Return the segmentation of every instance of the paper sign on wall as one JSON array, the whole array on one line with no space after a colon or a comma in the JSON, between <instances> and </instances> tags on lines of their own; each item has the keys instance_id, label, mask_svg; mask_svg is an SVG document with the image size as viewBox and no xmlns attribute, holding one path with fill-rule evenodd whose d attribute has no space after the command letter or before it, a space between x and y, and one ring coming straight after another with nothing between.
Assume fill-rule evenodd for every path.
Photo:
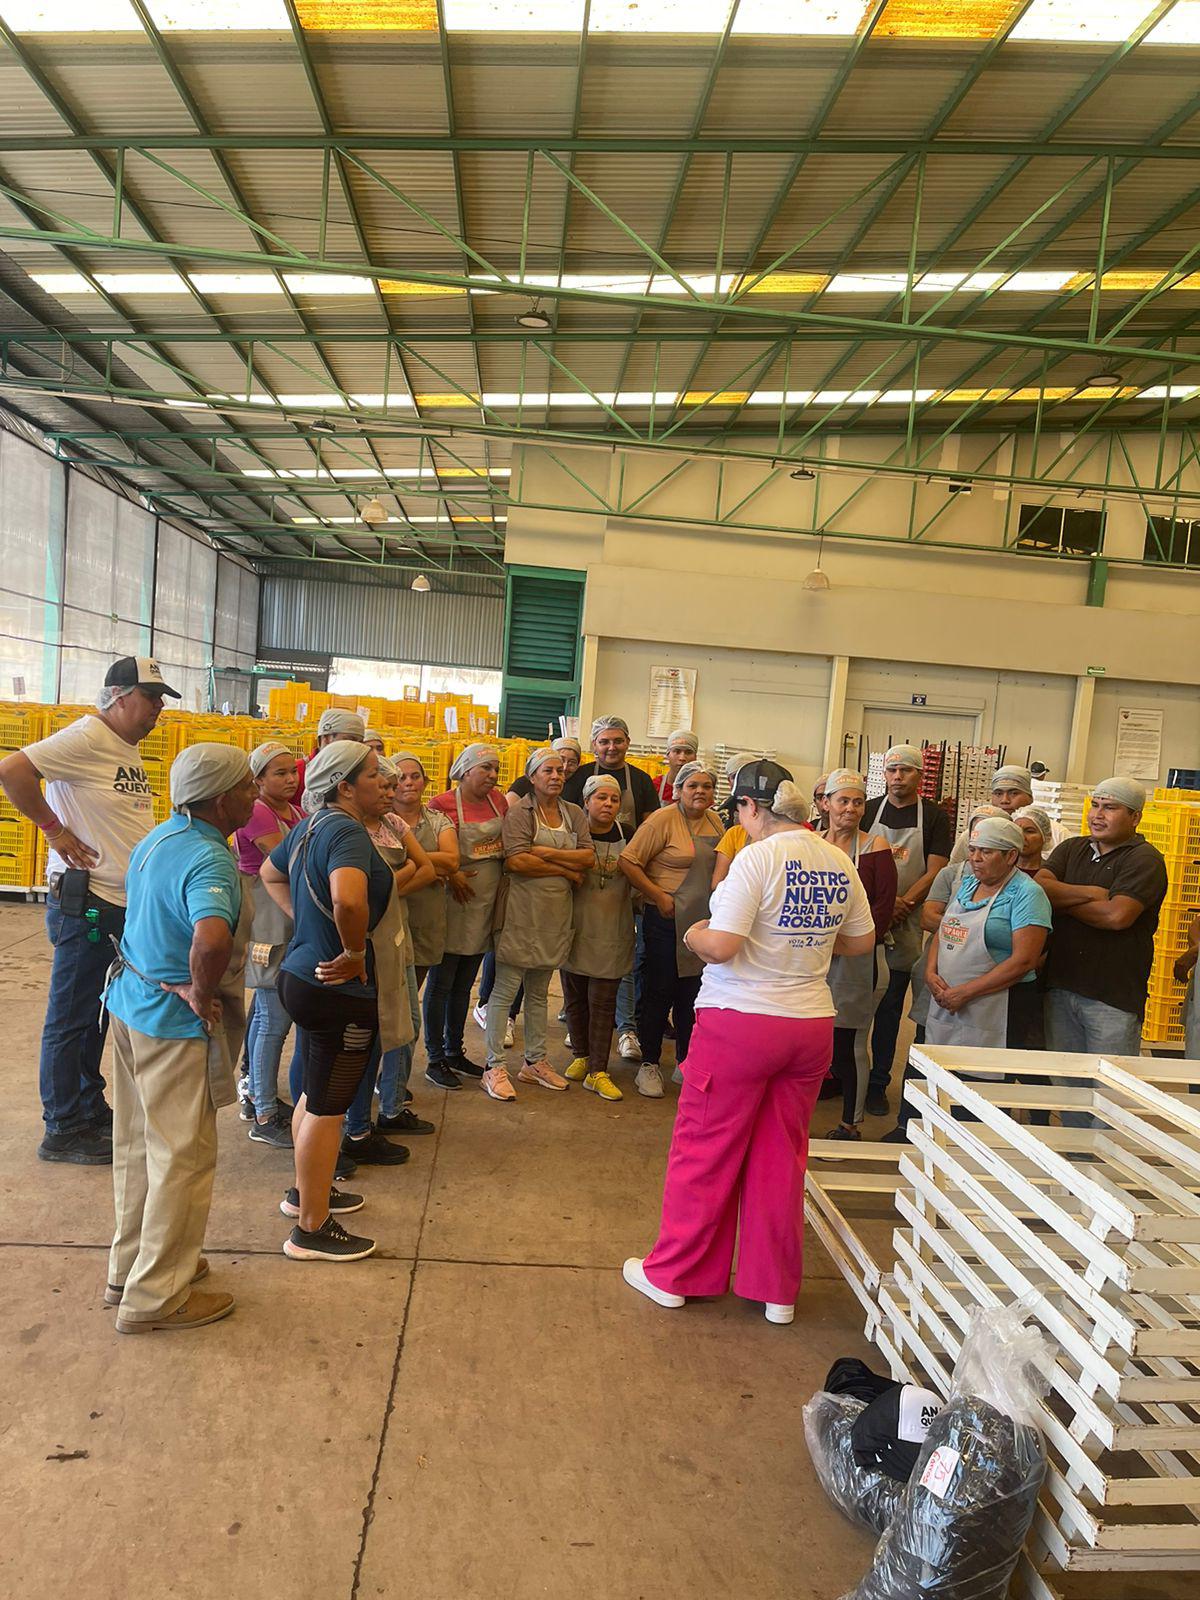
<instances>
[{"instance_id":1,"label":"paper sign on wall","mask_svg":"<svg viewBox=\"0 0 1200 1600\"><path fill-rule=\"evenodd\" d=\"M1130 777L1146 783L1157 784L1161 768L1163 715L1162 710L1127 708L1119 708L1114 766L1115 775Z\"/></svg>"},{"instance_id":2,"label":"paper sign on wall","mask_svg":"<svg viewBox=\"0 0 1200 1600\"><path fill-rule=\"evenodd\" d=\"M694 720L694 713L697 671L668 666L655 666L650 669L650 682L647 724L647 737L667 739L671 732L679 728L690 727Z\"/></svg>"},{"instance_id":3,"label":"paper sign on wall","mask_svg":"<svg viewBox=\"0 0 1200 1600\"><path fill-rule=\"evenodd\" d=\"M443 716L446 732L457 733L459 730L457 706L448 705L443 707Z\"/></svg>"}]
</instances>

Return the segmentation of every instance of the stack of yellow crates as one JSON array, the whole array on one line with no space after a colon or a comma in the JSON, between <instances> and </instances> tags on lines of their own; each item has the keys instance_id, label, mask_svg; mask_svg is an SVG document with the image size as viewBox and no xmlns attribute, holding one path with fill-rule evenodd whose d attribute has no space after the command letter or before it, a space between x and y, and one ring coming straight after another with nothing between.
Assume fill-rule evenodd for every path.
<instances>
[{"instance_id":1,"label":"stack of yellow crates","mask_svg":"<svg viewBox=\"0 0 1200 1600\"><path fill-rule=\"evenodd\" d=\"M1159 789L1143 814L1139 832L1164 855L1168 878L1168 894L1161 908L1143 1034L1146 1042L1172 1044L1184 1042L1182 1007L1186 988L1174 979L1174 961L1186 949L1191 919L1200 911L1200 795L1191 800L1177 798L1184 792Z\"/></svg>"},{"instance_id":2,"label":"stack of yellow crates","mask_svg":"<svg viewBox=\"0 0 1200 1600\"><path fill-rule=\"evenodd\" d=\"M28 889L35 881L42 834L23 817L0 790L0 888ZM3 701L0 705L0 759L47 735L47 708Z\"/></svg>"}]
</instances>

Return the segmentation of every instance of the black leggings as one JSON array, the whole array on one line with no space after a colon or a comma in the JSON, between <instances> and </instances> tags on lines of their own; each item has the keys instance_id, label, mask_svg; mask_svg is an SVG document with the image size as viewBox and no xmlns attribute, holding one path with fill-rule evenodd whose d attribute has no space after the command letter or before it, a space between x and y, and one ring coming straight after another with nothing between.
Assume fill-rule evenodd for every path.
<instances>
[{"instance_id":1,"label":"black leggings","mask_svg":"<svg viewBox=\"0 0 1200 1600\"><path fill-rule=\"evenodd\" d=\"M638 1023L639 1039L643 1060L648 1063L659 1064L668 1017L673 1011L676 1036L675 1059L680 1065L686 1058L695 1019L695 1002L701 985L701 976L681 977L677 970L675 920L666 919L650 904L643 910L643 933L644 947L643 986Z\"/></svg>"},{"instance_id":2,"label":"black leggings","mask_svg":"<svg viewBox=\"0 0 1200 1600\"><path fill-rule=\"evenodd\" d=\"M277 988L281 1003L297 1027L303 1089L308 1112L318 1116L342 1116L350 1108L367 1068L379 1031L377 999L344 994L336 987L314 985L285 970L279 976Z\"/></svg>"}]
</instances>

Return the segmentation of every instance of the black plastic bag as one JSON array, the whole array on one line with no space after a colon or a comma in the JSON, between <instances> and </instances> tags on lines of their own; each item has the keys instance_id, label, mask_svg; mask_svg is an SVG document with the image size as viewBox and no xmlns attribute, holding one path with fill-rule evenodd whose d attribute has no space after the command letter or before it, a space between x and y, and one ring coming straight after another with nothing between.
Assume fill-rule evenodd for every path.
<instances>
[{"instance_id":1,"label":"black plastic bag","mask_svg":"<svg viewBox=\"0 0 1200 1600\"><path fill-rule=\"evenodd\" d=\"M803 1411L804 1429L810 1455L821 1484L831 1501L850 1521L875 1533L882 1533L896 1514L904 1487L877 1468L862 1468L855 1459L852 1440L852 1428L864 1409L863 1401L848 1395L831 1394L823 1391L815 1394Z\"/></svg>"}]
</instances>

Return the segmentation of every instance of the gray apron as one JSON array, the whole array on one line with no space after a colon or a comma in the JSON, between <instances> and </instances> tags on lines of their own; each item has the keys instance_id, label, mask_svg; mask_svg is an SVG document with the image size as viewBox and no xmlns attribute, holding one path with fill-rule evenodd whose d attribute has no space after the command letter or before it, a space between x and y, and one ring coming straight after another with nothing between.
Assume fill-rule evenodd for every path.
<instances>
[{"instance_id":1,"label":"gray apron","mask_svg":"<svg viewBox=\"0 0 1200 1600\"><path fill-rule=\"evenodd\" d=\"M835 955L831 961L827 980L836 1009L834 1024L837 1028L856 1030L868 1027L874 1015L877 980L877 947L862 956ZM857 870L863 834L856 834L851 860Z\"/></svg>"},{"instance_id":2,"label":"gray apron","mask_svg":"<svg viewBox=\"0 0 1200 1600\"><path fill-rule=\"evenodd\" d=\"M504 922L496 937L496 961L524 971L560 967L570 951L573 933L573 884L565 877L534 878L523 874L511 873L508 878ZM562 850L576 848L576 834L565 812L561 826L549 827L535 806L537 823L532 845Z\"/></svg>"},{"instance_id":3,"label":"gray apron","mask_svg":"<svg viewBox=\"0 0 1200 1600\"><path fill-rule=\"evenodd\" d=\"M983 906L969 907L962 901L961 883L949 902L938 933L934 937L938 943L937 971L952 988L991 972L997 964L986 946L984 935L987 917L1004 885ZM926 1039L929 1044L1006 1048L1009 992L1005 991L975 999L957 1013L948 1012L930 995Z\"/></svg>"},{"instance_id":4,"label":"gray apron","mask_svg":"<svg viewBox=\"0 0 1200 1600\"><path fill-rule=\"evenodd\" d=\"M684 935L692 925L708 917L716 850L720 835L707 835L700 837L693 836L694 860L679 888L672 893L675 905L676 967L679 977L696 977L703 972L704 962L683 943Z\"/></svg>"},{"instance_id":5,"label":"gray apron","mask_svg":"<svg viewBox=\"0 0 1200 1600\"><path fill-rule=\"evenodd\" d=\"M635 931L630 883L617 864L627 841L623 835L620 840L608 843L592 839L596 865L589 870L582 886L574 890L574 936L570 951L563 965L567 971L589 977L620 980L633 969Z\"/></svg>"},{"instance_id":6,"label":"gray apron","mask_svg":"<svg viewBox=\"0 0 1200 1600\"><path fill-rule=\"evenodd\" d=\"M448 893L444 879L439 878L437 882L405 898L414 965L422 968L435 966L440 962L445 949ZM434 814L422 806L421 816L413 831L416 839L427 852L436 852L439 831L436 826Z\"/></svg>"},{"instance_id":7,"label":"gray apron","mask_svg":"<svg viewBox=\"0 0 1200 1600\"><path fill-rule=\"evenodd\" d=\"M912 829L885 825L877 819L867 831L869 835L884 838L891 848L896 865L898 882L897 892L901 897L924 873L926 868L924 846L923 817L923 801L918 797L916 804L916 825ZM891 945L885 945L885 957L890 971L911 972L922 952L922 931L920 925L920 908L916 907L909 916L891 929Z\"/></svg>"},{"instance_id":8,"label":"gray apron","mask_svg":"<svg viewBox=\"0 0 1200 1600\"><path fill-rule=\"evenodd\" d=\"M908 1016L914 1025L925 1026L928 1021L930 995L925 976L925 958L928 947L928 938L925 939L921 957L913 967ZM954 885L956 889L962 878L966 863L956 863L958 870Z\"/></svg>"},{"instance_id":9,"label":"gray apron","mask_svg":"<svg viewBox=\"0 0 1200 1600\"><path fill-rule=\"evenodd\" d=\"M406 970L408 938L402 899L398 894L393 883L386 910L367 938L373 949L381 1050L385 1052L411 1043L415 1037L408 994ZM395 849L375 847L392 866L394 857L404 853Z\"/></svg>"},{"instance_id":10,"label":"gray apron","mask_svg":"<svg viewBox=\"0 0 1200 1600\"><path fill-rule=\"evenodd\" d=\"M470 823L465 820L460 790L455 790L461 870L469 874L469 884L474 897L462 905L447 891L445 953L475 955L490 949L496 897L502 875L503 849L501 836L503 817L490 790L487 798L495 814L494 818L482 823Z\"/></svg>"}]
</instances>

